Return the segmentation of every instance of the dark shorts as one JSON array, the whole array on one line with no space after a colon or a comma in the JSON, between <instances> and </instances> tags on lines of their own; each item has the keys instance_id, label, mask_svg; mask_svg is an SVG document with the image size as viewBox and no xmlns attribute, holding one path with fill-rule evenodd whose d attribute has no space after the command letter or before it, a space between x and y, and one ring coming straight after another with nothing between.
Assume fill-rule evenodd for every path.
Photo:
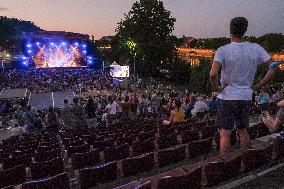
<instances>
[{"instance_id":1,"label":"dark shorts","mask_svg":"<svg viewBox=\"0 0 284 189\"><path fill-rule=\"evenodd\" d=\"M219 99L218 102L217 117L216 124L221 128L228 130L232 130L236 128L240 129L244 129L248 127L249 127L249 112L251 105L251 101L233 100L223 100Z\"/></svg>"}]
</instances>

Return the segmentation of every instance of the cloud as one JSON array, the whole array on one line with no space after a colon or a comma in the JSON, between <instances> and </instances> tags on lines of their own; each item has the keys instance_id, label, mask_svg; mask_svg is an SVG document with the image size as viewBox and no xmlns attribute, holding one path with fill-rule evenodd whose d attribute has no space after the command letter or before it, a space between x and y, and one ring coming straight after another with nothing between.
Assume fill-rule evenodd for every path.
<instances>
[{"instance_id":1,"label":"cloud","mask_svg":"<svg viewBox=\"0 0 284 189\"><path fill-rule=\"evenodd\" d=\"M7 11L9 9L5 7L0 7L0 11Z\"/></svg>"}]
</instances>

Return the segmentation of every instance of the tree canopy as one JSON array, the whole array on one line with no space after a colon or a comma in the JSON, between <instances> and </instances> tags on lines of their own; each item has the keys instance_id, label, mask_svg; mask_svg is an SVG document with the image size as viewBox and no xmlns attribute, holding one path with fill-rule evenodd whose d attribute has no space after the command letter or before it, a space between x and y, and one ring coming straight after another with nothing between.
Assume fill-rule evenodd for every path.
<instances>
[{"instance_id":1,"label":"tree canopy","mask_svg":"<svg viewBox=\"0 0 284 189\"><path fill-rule=\"evenodd\" d=\"M1 16L0 17L0 44L3 43L7 43L7 42L15 39L16 38L24 32L31 32L41 30L41 29L32 22L28 21L21 20L14 18L9 18Z\"/></svg>"},{"instance_id":2,"label":"tree canopy","mask_svg":"<svg viewBox=\"0 0 284 189\"><path fill-rule=\"evenodd\" d=\"M281 52L284 48L284 35L280 33L270 33L259 37L251 36L247 36L245 37L248 41L260 44L262 46L269 52L272 53L276 53ZM221 46L230 43L230 38L222 37L218 38L205 38L195 39L190 43L190 47L192 48L207 49L211 49L216 50Z\"/></svg>"},{"instance_id":3,"label":"tree canopy","mask_svg":"<svg viewBox=\"0 0 284 189\"><path fill-rule=\"evenodd\" d=\"M159 69L171 62L174 56L175 50L175 42L177 38L172 35L172 33L176 19L171 16L171 12L165 9L162 0L142 0L134 3L131 10L125 16L124 20L121 20L116 30L120 45L124 54L130 59L133 64L134 60L136 62L137 70L143 75L148 74L155 75L159 73Z\"/></svg>"}]
</instances>

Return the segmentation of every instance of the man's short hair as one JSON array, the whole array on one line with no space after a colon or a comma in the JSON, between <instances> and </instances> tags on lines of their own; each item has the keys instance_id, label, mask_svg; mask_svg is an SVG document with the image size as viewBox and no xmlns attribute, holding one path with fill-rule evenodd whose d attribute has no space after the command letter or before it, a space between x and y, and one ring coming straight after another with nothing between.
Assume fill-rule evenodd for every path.
<instances>
[{"instance_id":1,"label":"man's short hair","mask_svg":"<svg viewBox=\"0 0 284 189\"><path fill-rule=\"evenodd\" d=\"M232 19L230 23L230 34L231 34L237 37L242 37L246 33L248 25L248 20L246 18L242 17L236 17Z\"/></svg>"},{"instance_id":2,"label":"man's short hair","mask_svg":"<svg viewBox=\"0 0 284 189\"><path fill-rule=\"evenodd\" d=\"M74 98L73 101L76 105L79 101L79 99L78 98Z\"/></svg>"}]
</instances>

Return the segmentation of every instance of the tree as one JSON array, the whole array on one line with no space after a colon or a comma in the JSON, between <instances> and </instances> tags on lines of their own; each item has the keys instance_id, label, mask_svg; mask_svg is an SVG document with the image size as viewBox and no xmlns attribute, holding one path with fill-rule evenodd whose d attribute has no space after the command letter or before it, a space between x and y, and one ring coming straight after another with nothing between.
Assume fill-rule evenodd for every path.
<instances>
[{"instance_id":1,"label":"tree","mask_svg":"<svg viewBox=\"0 0 284 189\"><path fill-rule=\"evenodd\" d=\"M172 17L170 11L166 10L161 0L140 0L139 2L135 2L132 7L128 14L125 14L125 19L120 22L116 30L120 45L122 50L129 59L131 63L136 62L137 70L140 74L145 75L149 75L156 76L159 72L159 70L162 66L161 62L163 62L163 66L172 62L175 55L175 45L174 43L176 38L172 36L172 32L174 28L174 23L176 19Z\"/></svg>"},{"instance_id":2,"label":"tree","mask_svg":"<svg viewBox=\"0 0 284 189\"><path fill-rule=\"evenodd\" d=\"M203 93L210 93L211 89L211 87L209 77L209 73L211 68L211 64L210 61L205 59L201 59L199 65L197 66L193 66L191 69L191 79L190 84L192 89Z\"/></svg>"}]
</instances>

